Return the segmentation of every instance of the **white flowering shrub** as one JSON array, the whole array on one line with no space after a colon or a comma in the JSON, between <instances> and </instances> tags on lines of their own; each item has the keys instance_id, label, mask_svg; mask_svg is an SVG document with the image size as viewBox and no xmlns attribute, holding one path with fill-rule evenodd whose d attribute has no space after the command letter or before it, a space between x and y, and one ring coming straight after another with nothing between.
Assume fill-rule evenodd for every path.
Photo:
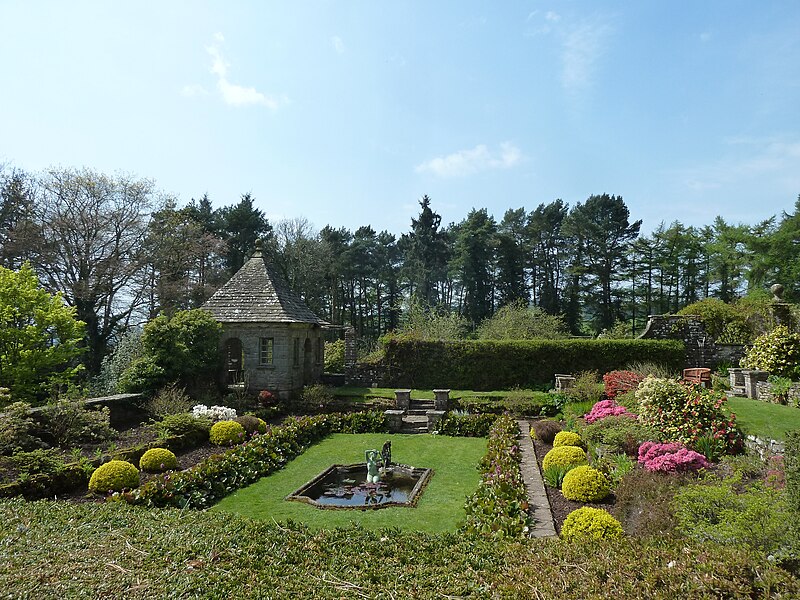
<instances>
[{"instance_id":1,"label":"white flowering shrub","mask_svg":"<svg viewBox=\"0 0 800 600\"><path fill-rule=\"evenodd\" d=\"M211 419L213 422L233 420L237 417L237 411L233 408L216 405L209 407L200 403L192 408L192 413L194 417Z\"/></svg>"}]
</instances>

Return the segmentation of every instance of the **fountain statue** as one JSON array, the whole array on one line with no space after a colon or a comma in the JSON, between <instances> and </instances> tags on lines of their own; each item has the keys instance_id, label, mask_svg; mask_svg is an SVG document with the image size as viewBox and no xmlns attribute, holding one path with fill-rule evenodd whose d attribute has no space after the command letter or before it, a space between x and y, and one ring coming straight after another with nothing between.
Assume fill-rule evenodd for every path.
<instances>
[{"instance_id":1,"label":"fountain statue","mask_svg":"<svg viewBox=\"0 0 800 600\"><path fill-rule=\"evenodd\" d=\"M385 470L390 468L391 464L391 441L386 441L383 446L381 452L381 456L382 468Z\"/></svg>"},{"instance_id":2,"label":"fountain statue","mask_svg":"<svg viewBox=\"0 0 800 600\"><path fill-rule=\"evenodd\" d=\"M379 482L380 478L378 468L378 460L379 454L377 450L373 449L365 451L365 457L367 468L366 482L375 484Z\"/></svg>"}]
</instances>

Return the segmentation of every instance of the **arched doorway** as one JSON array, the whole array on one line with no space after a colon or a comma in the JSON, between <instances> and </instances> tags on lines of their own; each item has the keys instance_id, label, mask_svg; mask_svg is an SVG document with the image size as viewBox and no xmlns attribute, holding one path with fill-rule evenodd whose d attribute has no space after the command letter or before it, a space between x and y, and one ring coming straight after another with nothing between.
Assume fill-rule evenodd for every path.
<instances>
[{"instance_id":1,"label":"arched doorway","mask_svg":"<svg viewBox=\"0 0 800 600\"><path fill-rule=\"evenodd\" d=\"M305 340L303 352L303 383L306 385L312 382L314 378L314 374L313 370L314 360L312 342L310 338L306 338Z\"/></svg>"},{"instance_id":2,"label":"arched doorway","mask_svg":"<svg viewBox=\"0 0 800 600\"><path fill-rule=\"evenodd\" d=\"M243 380L243 372L244 366L242 341L238 338L231 338L226 341L224 353L226 374L226 383L230 385L240 384Z\"/></svg>"}]
</instances>

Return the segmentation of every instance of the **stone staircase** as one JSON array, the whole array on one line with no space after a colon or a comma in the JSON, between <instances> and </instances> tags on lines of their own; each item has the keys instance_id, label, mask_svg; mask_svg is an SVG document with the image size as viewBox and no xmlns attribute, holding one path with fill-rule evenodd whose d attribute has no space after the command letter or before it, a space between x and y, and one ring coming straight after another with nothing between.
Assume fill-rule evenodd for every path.
<instances>
[{"instance_id":1,"label":"stone staircase","mask_svg":"<svg viewBox=\"0 0 800 600\"><path fill-rule=\"evenodd\" d=\"M429 433L430 428L436 424L444 415L447 409L450 390L434 390L435 400L427 400L411 399L411 390L405 390L396 390L395 407L385 411L391 432L400 433Z\"/></svg>"},{"instance_id":2,"label":"stone staircase","mask_svg":"<svg viewBox=\"0 0 800 600\"><path fill-rule=\"evenodd\" d=\"M399 433L428 433L428 422L427 411L435 409L433 400L411 400L410 406L403 416L402 421L403 425Z\"/></svg>"}]
</instances>

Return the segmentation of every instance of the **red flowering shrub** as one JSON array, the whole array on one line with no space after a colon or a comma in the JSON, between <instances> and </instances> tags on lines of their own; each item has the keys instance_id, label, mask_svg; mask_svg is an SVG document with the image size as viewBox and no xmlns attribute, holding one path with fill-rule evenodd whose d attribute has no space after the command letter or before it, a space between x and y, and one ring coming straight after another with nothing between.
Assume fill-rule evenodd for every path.
<instances>
[{"instance_id":1,"label":"red flowering shrub","mask_svg":"<svg viewBox=\"0 0 800 600\"><path fill-rule=\"evenodd\" d=\"M614 400L616 396L636 389L641 381L643 381L644 377L632 371L620 370L607 372L603 377L605 395L607 399Z\"/></svg>"},{"instance_id":2,"label":"red flowering shrub","mask_svg":"<svg viewBox=\"0 0 800 600\"><path fill-rule=\"evenodd\" d=\"M628 416L632 418L637 418L634 414L629 412L625 407L617 404L612 400L604 400L594 404L590 412L584 415L584 419L590 424L609 416Z\"/></svg>"},{"instance_id":3,"label":"red flowering shrub","mask_svg":"<svg viewBox=\"0 0 800 600\"><path fill-rule=\"evenodd\" d=\"M260 404L266 407L271 406L277 403L277 398L274 394L267 390L263 390L259 392L258 397Z\"/></svg>"},{"instance_id":4,"label":"red flowering shrub","mask_svg":"<svg viewBox=\"0 0 800 600\"><path fill-rule=\"evenodd\" d=\"M702 454L688 449L680 443L645 442L639 447L638 462L650 471L663 472L679 472L696 471L702 468L706 468L711 465Z\"/></svg>"}]
</instances>

